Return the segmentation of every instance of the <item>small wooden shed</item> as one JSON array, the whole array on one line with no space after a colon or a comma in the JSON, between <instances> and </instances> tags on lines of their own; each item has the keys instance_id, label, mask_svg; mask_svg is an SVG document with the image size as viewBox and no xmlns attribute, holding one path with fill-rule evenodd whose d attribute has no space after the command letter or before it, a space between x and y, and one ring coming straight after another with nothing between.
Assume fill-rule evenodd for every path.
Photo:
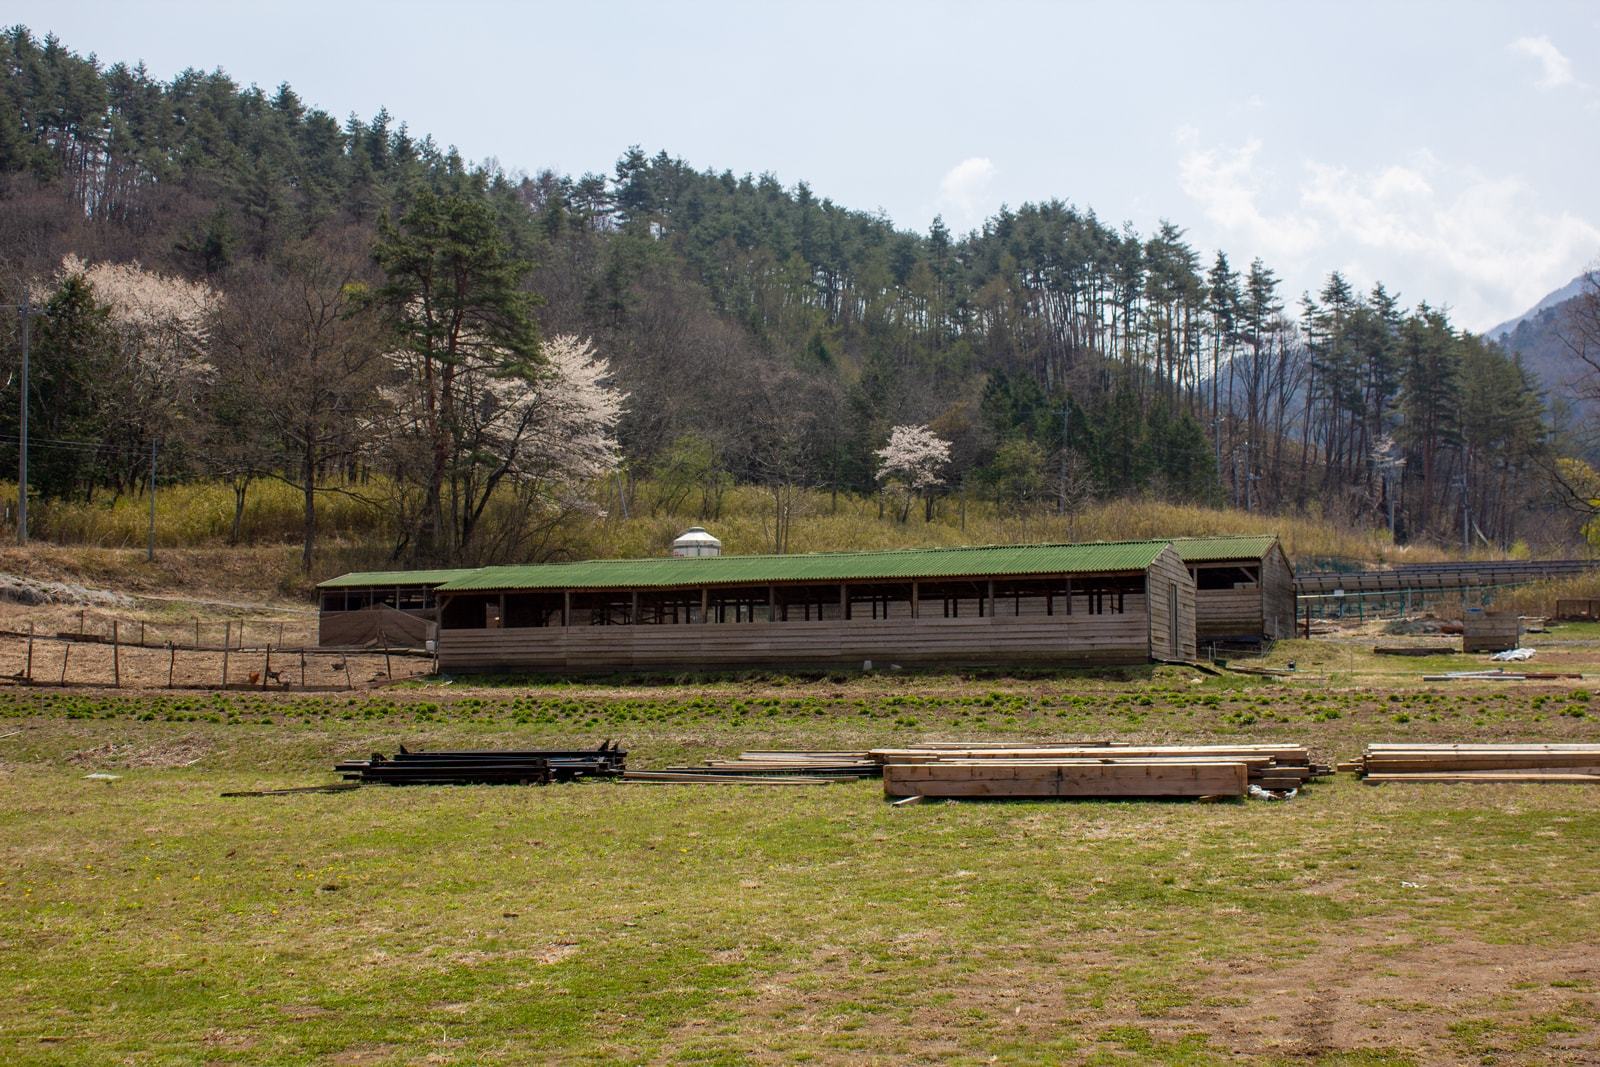
<instances>
[{"instance_id":1,"label":"small wooden shed","mask_svg":"<svg viewBox=\"0 0 1600 1067\"><path fill-rule=\"evenodd\" d=\"M1510 613L1493 613L1475 610L1467 612L1463 622L1463 651L1468 653L1477 652L1499 652L1516 648L1521 644L1522 630L1520 616Z\"/></svg>"},{"instance_id":2,"label":"small wooden shed","mask_svg":"<svg viewBox=\"0 0 1600 1067\"><path fill-rule=\"evenodd\" d=\"M1296 614L1296 598L1293 569L1276 535L1255 535L1176 538L1171 542L1193 577L1196 588L1196 635L1201 644L1223 642L1255 643L1294 637Z\"/></svg>"},{"instance_id":3,"label":"small wooden shed","mask_svg":"<svg viewBox=\"0 0 1600 1067\"><path fill-rule=\"evenodd\" d=\"M606 672L636 670L717 670L746 668L914 665L969 666L1016 664L1097 665L1186 660L1195 656L1193 580L1168 541L1141 541L1075 545L1031 545L795 555L644 559L482 568L440 585L439 666L448 671Z\"/></svg>"},{"instance_id":4,"label":"small wooden shed","mask_svg":"<svg viewBox=\"0 0 1600 1067\"><path fill-rule=\"evenodd\" d=\"M471 569L440 569L384 572L351 572L318 584L320 647L351 647L373 645L422 648L434 635L438 618L435 590L447 581L472 573Z\"/></svg>"}]
</instances>

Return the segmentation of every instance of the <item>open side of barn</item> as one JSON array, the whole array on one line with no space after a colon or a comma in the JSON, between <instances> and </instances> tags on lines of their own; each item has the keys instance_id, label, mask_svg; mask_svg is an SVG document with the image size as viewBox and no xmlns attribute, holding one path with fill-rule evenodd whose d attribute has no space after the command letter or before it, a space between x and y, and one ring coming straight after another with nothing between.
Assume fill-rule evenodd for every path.
<instances>
[{"instance_id":1,"label":"open side of barn","mask_svg":"<svg viewBox=\"0 0 1600 1067\"><path fill-rule=\"evenodd\" d=\"M539 566L484 568L439 586L441 624L437 647L441 671L580 673L667 669L680 670L887 665L1112 665L1188 659L1195 655L1193 580L1168 541L815 554L600 561Z\"/></svg>"},{"instance_id":2,"label":"open side of barn","mask_svg":"<svg viewBox=\"0 0 1600 1067\"><path fill-rule=\"evenodd\" d=\"M1192 575L1196 591L1197 636L1202 643L1225 641L1256 642L1294 637L1296 609L1293 569L1276 535L1252 535L1173 539L1172 545Z\"/></svg>"}]
</instances>

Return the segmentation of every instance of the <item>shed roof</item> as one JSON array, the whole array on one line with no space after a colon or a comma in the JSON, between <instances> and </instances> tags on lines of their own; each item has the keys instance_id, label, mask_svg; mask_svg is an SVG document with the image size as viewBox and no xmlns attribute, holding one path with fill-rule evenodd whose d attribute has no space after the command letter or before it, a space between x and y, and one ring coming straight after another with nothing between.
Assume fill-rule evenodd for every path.
<instances>
[{"instance_id":1,"label":"shed roof","mask_svg":"<svg viewBox=\"0 0 1600 1067\"><path fill-rule=\"evenodd\" d=\"M317 588L326 589L351 588L379 588L403 586L439 586L454 579L474 573L474 569L468 568L363 572L352 572L318 583Z\"/></svg>"},{"instance_id":2,"label":"shed roof","mask_svg":"<svg viewBox=\"0 0 1600 1067\"><path fill-rule=\"evenodd\" d=\"M488 567L466 573L440 587L445 592L524 590L657 588L715 585L758 585L777 582L898 581L927 578L1136 572L1146 570L1169 542L1162 540L1063 545L992 546L804 554L601 560L560 564Z\"/></svg>"},{"instance_id":3,"label":"shed roof","mask_svg":"<svg viewBox=\"0 0 1600 1067\"><path fill-rule=\"evenodd\" d=\"M1260 535L1229 535L1172 539L1173 548L1185 563L1194 563L1264 557L1278 540L1274 534Z\"/></svg>"}]
</instances>

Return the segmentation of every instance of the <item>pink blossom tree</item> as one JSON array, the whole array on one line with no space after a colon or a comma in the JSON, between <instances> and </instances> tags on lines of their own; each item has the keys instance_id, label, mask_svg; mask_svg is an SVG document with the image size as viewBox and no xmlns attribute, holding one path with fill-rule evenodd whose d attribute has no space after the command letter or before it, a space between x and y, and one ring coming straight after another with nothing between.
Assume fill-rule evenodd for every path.
<instances>
[{"instance_id":1,"label":"pink blossom tree","mask_svg":"<svg viewBox=\"0 0 1600 1067\"><path fill-rule=\"evenodd\" d=\"M894 487L901 495L900 522L907 521L911 500L920 493L925 499L925 520L931 521L934 489L944 484L943 470L950 460L950 444L925 425L901 425L893 428L885 446L874 453L878 460L877 479L886 487Z\"/></svg>"}]
</instances>

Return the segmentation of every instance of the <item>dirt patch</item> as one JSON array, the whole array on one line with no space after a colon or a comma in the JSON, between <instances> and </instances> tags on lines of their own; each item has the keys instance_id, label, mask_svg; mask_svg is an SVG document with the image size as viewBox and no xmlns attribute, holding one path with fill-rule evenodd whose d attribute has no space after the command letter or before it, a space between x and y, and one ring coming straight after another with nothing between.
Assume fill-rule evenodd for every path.
<instances>
[{"instance_id":1,"label":"dirt patch","mask_svg":"<svg viewBox=\"0 0 1600 1067\"><path fill-rule=\"evenodd\" d=\"M740 1009L760 1029L800 1035L801 1044L881 1049L898 1034L914 1033L916 1063L970 1053L987 1041L1033 1045L1061 1040L1082 1050L1133 1051L1161 1059L1162 1051L1196 1043L1207 1051L1244 1062L1369 1054L1428 1064L1449 1064L1489 1057L1498 1064L1600 1063L1600 944L1546 948L1476 942L1414 943L1407 938L1351 933L1334 936L1300 958L1262 957L1223 964L1197 963L1167 995L1128 996L1118 976L1129 963L1127 954L1080 946L1019 945L1005 955L1034 962L971 966L971 961L941 960L921 964L915 988L881 995L859 980L861 971L880 967L847 947L818 948L801 970L760 980ZM782 1049L744 1051L760 1062L785 1062ZM693 1038L698 1027L690 1023L679 1036Z\"/></svg>"},{"instance_id":2,"label":"dirt patch","mask_svg":"<svg viewBox=\"0 0 1600 1067\"><path fill-rule=\"evenodd\" d=\"M190 766L201 761L212 751L211 746L196 738L185 737L152 746L140 746L125 742L110 740L91 748L78 751L68 757L68 762L80 767L171 768Z\"/></svg>"},{"instance_id":3,"label":"dirt patch","mask_svg":"<svg viewBox=\"0 0 1600 1067\"><path fill-rule=\"evenodd\" d=\"M1499 1063L1600 1062L1600 1047L1591 1026L1600 1006L1600 944L1545 948L1523 945L1491 945L1468 940L1439 944L1411 944L1404 936L1341 935L1298 960L1260 958L1244 962L1201 984L1202 999L1142 1023L1153 1031L1173 1036L1202 1032L1215 1050L1243 1057L1319 1057L1335 1053L1378 1052L1406 1055L1421 1063L1458 1063L1467 1055L1493 1054ZM1561 1026L1534 1033L1563 1018L1592 1020L1569 1031ZM1492 1027L1474 1027L1471 1020L1492 1014Z\"/></svg>"},{"instance_id":4,"label":"dirt patch","mask_svg":"<svg viewBox=\"0 0 1600 1067\"><path fill-rule=\"evenodd\" d=\"M132 598L109 590L93 589L77 584L28 578L16 575L0 573L0 601L30 606L49 605L77 605L111 608L124 608L133 606Z\"/></svg>"}]
</instances>

